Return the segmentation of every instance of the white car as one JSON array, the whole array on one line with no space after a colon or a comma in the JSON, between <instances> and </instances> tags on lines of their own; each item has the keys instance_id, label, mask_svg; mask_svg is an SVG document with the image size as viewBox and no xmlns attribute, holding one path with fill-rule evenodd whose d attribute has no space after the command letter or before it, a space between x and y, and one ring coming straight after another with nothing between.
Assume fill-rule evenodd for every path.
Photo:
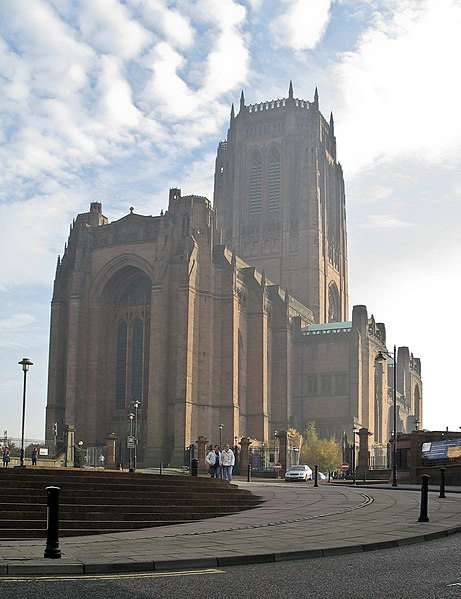
<instances>
[{"instance_id":1,"label":"white car","mask_svg":"<svg viewBox=\"0 0 461 599\"><path fill-rule=\"evenodd\" d=\"M294 481L307 481L312 480L312 472L311 468L307 465L298 465L296 466L292 466L286 471L285 476L285 482Z\"/></svg>"}]
</instances>

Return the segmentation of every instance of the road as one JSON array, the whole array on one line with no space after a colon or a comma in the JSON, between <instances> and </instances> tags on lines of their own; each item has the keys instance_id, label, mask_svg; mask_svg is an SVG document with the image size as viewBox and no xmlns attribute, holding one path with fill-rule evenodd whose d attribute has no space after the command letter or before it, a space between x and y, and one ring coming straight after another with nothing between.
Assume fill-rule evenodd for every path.
<instances>
[{"instance_id":1,"label":"road","mask_svg":"<svg viewBox=\"0 0 461 599\"><path fill-rule=\"evenodd\" d=\"M0 578L0 599L63 599L80 599L85 596L91 599L176 598L201 599L237 599L245 597L279 599L290 597L311 597L317 599L430 599L461 598L461 534L444 539L398 548L326 558L225 568L192 572L131 574L127 575L96 575L92 577L32 577Z\"/></svg>"}]
</instances>

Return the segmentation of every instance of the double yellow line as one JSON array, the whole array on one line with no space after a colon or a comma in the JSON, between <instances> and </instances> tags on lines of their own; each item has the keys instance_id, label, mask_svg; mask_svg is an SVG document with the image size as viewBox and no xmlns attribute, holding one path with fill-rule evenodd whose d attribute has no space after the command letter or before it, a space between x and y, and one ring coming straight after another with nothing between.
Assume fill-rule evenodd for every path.
<instances>
[{"instance_id":1,"label":"double yellow line","mask_svg":"<svg viewBox=\"0 0 461 599\"><path fill-rule=\"evenodd\" d=\"M176 571L154 572L130 573L113 574L89 575L80 574L72 575L59 575L47 576L43 575L29 576L0 577L0 583L16 583L32 581L37 582L43 581L45 582L77 580L103 580L126 579L138 579L143 578L147 579L154 578L173 577L196 576L223 574L225 570L211 569L205 569L201 570L192 570Z\"/></svg>"}]
</instances>

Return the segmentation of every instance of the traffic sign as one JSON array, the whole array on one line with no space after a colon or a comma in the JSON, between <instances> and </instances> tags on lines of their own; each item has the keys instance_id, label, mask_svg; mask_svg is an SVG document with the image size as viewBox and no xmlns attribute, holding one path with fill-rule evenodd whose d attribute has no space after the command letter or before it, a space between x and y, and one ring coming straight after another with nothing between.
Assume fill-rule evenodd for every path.
<instances>
[{"instance_id":1,"label":"traffic sign","mask_svg":"<svg viewBox=\"0 0 461 599\"><path fill-rule=\"evenodd\" d=\"M343 471L347 471L349 468L349 463L343 463L341 467L342 472Z\"/></svg>"},{"instance_id":2,"label":"traffic sign","mask_svg":"<svg viewBox=\"0 0 461 599\"><path fill-rule=\"evenodd\" d=\"M279 471L282 469L282 464L278 462L274 466L274 470L278 472Z\"/></svg>"},{"instance_id":3,"label":"traffic sign","mask_svg":"<svg viewBox=\"0 0 461 599\"><path fill-rule=\"evenodd\" d=\"M134 448L135 444L135 437L130 435L128 436L127 437L127 448Z\"/></svg>"}]
</instances>

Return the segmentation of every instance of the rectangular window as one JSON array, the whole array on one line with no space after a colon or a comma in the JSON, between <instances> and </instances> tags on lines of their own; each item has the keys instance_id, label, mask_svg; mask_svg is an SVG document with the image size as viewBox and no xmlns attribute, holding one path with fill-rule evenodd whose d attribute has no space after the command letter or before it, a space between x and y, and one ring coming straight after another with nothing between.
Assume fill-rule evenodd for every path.
<instances>
[{"instance_id":1,"label":"rectangular window","mask_svg":"<svg viewBox=\"0 0 461 599\"><path fill-rule=\"evenodd\" d=\"M344 373L338 373L340 374L335 374L335 394L338 395L344 395L347 393L346 386L346 374Z\"/></svg>"},{"instance_id":2,"label":"rectangular window","mask_svg":"<svg viewBox=\"0 0 461 599\"><path fill-rule=\"evenodd\" d=\"M307 378L307 388L308 394L312 394L313 395L317 394L318 390L317 383L317 376L315 375L309 375Z\"/></svg>"},{"instance_id":3,"label":"rectangular window","mask_svg":"<svg viewBox=\"0 0 461 599\"><path fill-rule=\"evenodd\" d=\"M331 375L327 374L321 376L321 394L324 395L331 395L332 393L332 382Z\"/></svg>"}]
</instances>

